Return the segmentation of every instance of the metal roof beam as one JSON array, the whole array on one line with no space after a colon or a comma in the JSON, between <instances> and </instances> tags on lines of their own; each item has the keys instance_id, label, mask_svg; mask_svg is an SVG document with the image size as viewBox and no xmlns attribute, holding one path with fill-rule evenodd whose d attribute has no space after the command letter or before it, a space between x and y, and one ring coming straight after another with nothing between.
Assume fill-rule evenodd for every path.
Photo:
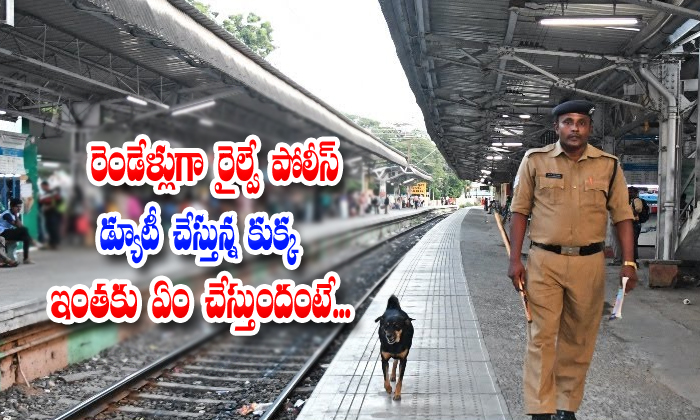
<instances>
[{"instance_id":1,"label":"metal roof beam","mask_svg":"<svg viewBox=\"0 0 700 420\"><path fill-rule=\"evenodd\" d=\"M429 27L429 18L428 16L429 10L424 0L414 0L418 37L419 49L421 64L424 69L425 80L427 84L427 93L429 105L432 109L431 112L435 114L439 118L439 111L438 107L433 105L433 99L435 99L434 89L437 81L434 70L434 63L429 54L428 48L426 43L425 34L430 32Z\"/></svg>"},{"instance_id":2,"label":"metal roof beam","mask_svg":"<svg viewBox=\"0 0 700 420\"><path fill-rule=\"evenodd\" d=\"M517 11L511 9L509 16L506 33L504 37L503 45L505 46L509 45L512 41L518 17ZM503 75L499 73L496 82L494 90L495 93L499 93L502 83L503 79ZM503 58L501 58L498 69L505 70L506 64L506 60Z\"/></svg>"},{"instance_id":3,"label":"metal roof beam","mask_svg":"<svg viewBox=\"0 0 700 420\"><path fill-rule=\"evenodd\" d=\"M566 51L560 50L549 50L544 48L522 47L515 47L491 43L474 41L440 35L426 34L426 40L440 44L447 44L459 49L465 48L476 49L486 49L491 52L495 52L502 55L517 53L524 54L543 55L584 59L599 60L606 60L622 64L629 64L634 62L634 58L605 54L598 54L581 51L570 50ZM457 60L452 60L459 64L465 64ZM475 68L480 66L473 65Z\"/></svg>"},{"instance_id":4,"label":"metal roof beam","mask_svg":"<svg viewBox=\"0 0 700 420\"><path fill-rule=\"evenodd\" d=\"M118 71L113 68L106 67L92 60L87 59L85 55L77 55L53 46L46 42L42 42L33 38L16 31L11 31L3 30L1 31L7 33L11 36L16 37L35 46L40 47L58 54L64 55L78 61L82 64L86 64L120 77L135 83L139 83L138 79ZM70 42L71 45L77 41L77 39Z\"/></svg>"},{"instance_id":5,"label":"metal roof beam","mask_svg":"<svg viewBox=\"0 0 700 420\"><path fill-rule=\"evenodd\" d=\"M468 52L464 49L463 48L459 50L468 58L476 64L480 66L484 63L483 62L479 60L473 55Z\"/></svg>"},{"instance_id":6,"label":"metal roof beam","mask_svg":"<svg viewBox=\"0 0 700 420\"><path fill-rule=\"evenodd\" d=\"M0 48L0 54L22 62L30 64L44 69L70 77L79 81L87 83L107 90L127 96L129 95L136 96L154 105L163 106L160 102L138 95L134 92L127 91L105 83L93 79L59 67L13 52L4 48Z\"/></svg>"},{"instance_id":7,"label":"metal roof beam","mask_svg":"<svg viewBox=\"0 0 700 420\"><path fill-rule=\"evenodd\" d=\"M623 3L639 5L651 9L667 13L692 19L700 20L700 12L694 10L668 3L666 3L656 0L617 0Z\"/></svg>"},{"instance_id":8,"label":"metal roof beam","mask_svg":"<svg viewBox=\"0 0 700 420\"><path fill-rule=\"evenodd\" d=\"M484 68L483 66L469 63L462 61L445 57L438 56L434 55L429 55L430 58L448 62L454 64L479 70Z\"/></svg>"},{"instance_id":9,"label":"metal roof beam","mask_svg":"<svg viewBox=\"0 0 700 420\"><path fill-rule=\"evenodd\" d=\"M528 61L521 58L515 55L510 54L510 55L503 56L508 59L516 61L534 70L543 75L552 79L558 83L567 83L557 76Z\"/></svg>"},{"instance_id":10,"label":"metal roof beam","mask_svg":"<svg viewBox=\"0 0 700 420\"><path fill-rule=\"evenodd\" d=\"M499 68L490 68L481 68L481 70L491 71L495 71L500 75L513 77L512 78L524 80L551 87L555 87L577 93L600 99L607 102L613 102L639 108L646 109L643 105L596 93L577 88L571 84L571 83L561 79L555 82L544 80L538 78L530 75L502 70ZM523 60L521 61L529 64L528 65L540 70L541 74L544 70ZM466 63L456 62L467 67L474 67L472 64ZM515 56L510 55L509 58ZM462 103L458 105L464 106Z\"/></svg>"},{"instance_id":11,"label":"metal roof beam","mask_svg":"<svg viewBox=\"0 0 700 420\"><path fill-rule=\"evenodd\" d=\"M616 69L620 67L618 64L614 64L607 66L572 79L576 82L601 74L608 71Z\"/></svg>"},{"instance_id":12,"label":"metal roof beam","mask_svg":"<svg viewBox=\"0 0 700 420\"><path fill-rule=\"evenodd\" d=\"M605 54L597 54L585 52L548 50L540 48L512 47L502 47L497 50L502 54L515 53L552 56L576 58L581 59L606 60L623 64L629 64L633 63L633 60L629 58Z\"/></svg>"},{"instance_id":13,"label":"metal roof beam","mask_svg":"<svg viewBox=\"0 0 700 420\"><path fill-rule=\"evenodd\" d=\"M566 85L560 85L556 83L517 73L506 71L501 71L497 69L493 69L505 75L518 79L526 80L552 87L554 87L595 98L608 102L612 102L643 109L648 109L640 104L592 92Z\"/></svg>"},{"instance_id":14,"label":"metal roof beam","mask_svg":"<svg viewBox=\"0 0 700 420\"><path fill-rule=\"evenodd\" d=\"M245 90L242 88L229 88L231 89L204 97L198 98L192 101L174 106L168 109L159 109L146 113L140 115L133 119L134 121L138 121L151 118L162 114L169 113L212 101L218 99L220 99L238 94Z\"/></svg>"}]
</instances>

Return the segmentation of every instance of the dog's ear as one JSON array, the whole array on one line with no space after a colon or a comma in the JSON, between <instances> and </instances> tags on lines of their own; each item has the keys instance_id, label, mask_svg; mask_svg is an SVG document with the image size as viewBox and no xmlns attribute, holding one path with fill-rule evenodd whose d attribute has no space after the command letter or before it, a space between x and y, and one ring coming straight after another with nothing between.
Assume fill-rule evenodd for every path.
<instances>
[{"instance_id":1,"label":"dog's ear","mask_svg":"<svg viewBox=\"0 0 700 420\"><path fill-rule=\"evenodd\" d=\"M406 319L405 323L406 325L410 325L412 323L410 322L416 319L412 318L408 317L410 318Z\"/></svg>"},{"instance_id":2,"label":"dog's ear","mask_svg":"<svg viewBox=\"0 0 700 420\"><path fill-rule=\"evenodd\" d=\"M375 323L380 321L383 320L383 315L378 317L377 317L374 322L375 322Z\"/></svg>"}]
</instances>

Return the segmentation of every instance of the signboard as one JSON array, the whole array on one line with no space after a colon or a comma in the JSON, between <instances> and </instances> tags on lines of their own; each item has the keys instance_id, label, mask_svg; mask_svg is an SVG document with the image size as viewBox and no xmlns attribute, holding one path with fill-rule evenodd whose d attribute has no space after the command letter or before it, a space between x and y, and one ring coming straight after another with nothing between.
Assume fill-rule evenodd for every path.
<instances>
[{"instance_id":1,"label":"signboard","mask_svg":"<svg viewBox=\"0 0 700 420\"><path fill-rule=\"evenodd\" d=\"M23 175L27 173L24 167L24 148L27 135L0 131L0 174L18 174Z\"/></svg>"},{"instance_id":2,"label":"signboard","mask_svg":"<svg viewBox=\"0 0 700 420\"><path fill-rule=\"evenodd\" d=\"M640 141L649 142L653 141L655 142L659 140L659 136L657 135L642 135L636 134L638 135L626 135L622 137L623 142L624 141Z\"/></svg>"},{"instance_id":3,"label":"signboard","mask_svg":"<svg viewBox=\"0 0 700 420\"><path fill-rule=\"evenodd\" d=\"M658 156L640 155L630 155L628 156L623 156L621 162L627 183L635 185L654 185L658 183Z\"/></svg>"},{"instance_id":4,"label":"signboard","mask_svg":"<svg viewBox=\"0 0 700 420\"><path fill-rule=\"evenodd\" d=\"M426 195L427 191L427 183L423 182L421 182L414 184L410 189L410 194L413 195Z\"/></svg>"}]
</instances>

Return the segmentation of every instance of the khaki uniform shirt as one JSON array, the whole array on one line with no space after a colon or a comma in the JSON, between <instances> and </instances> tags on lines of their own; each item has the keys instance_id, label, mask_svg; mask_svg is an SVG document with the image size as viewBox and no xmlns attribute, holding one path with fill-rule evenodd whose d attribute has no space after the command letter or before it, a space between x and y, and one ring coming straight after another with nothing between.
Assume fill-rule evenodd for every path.
<instances>
[{"instance_id":1,"label":"khaki uniform shirt","mask_svg":"<svg viewBox=\"0 0 700 420\"><path fill-rule=\"evenodd\" d=\"M629 202L626 182L616 157L589 145L576 163L567 157L559 142L542 148L529 150L523 159L514 183L514 193L510 210L525 215L532 215L530 230L530 240L544 244L576 247L604 241L606 237L607 219L609 210L614 224L634 217ZM614 166L618 165L617 173L611 187L609 188Z\"/></svg>"}]
</instances>

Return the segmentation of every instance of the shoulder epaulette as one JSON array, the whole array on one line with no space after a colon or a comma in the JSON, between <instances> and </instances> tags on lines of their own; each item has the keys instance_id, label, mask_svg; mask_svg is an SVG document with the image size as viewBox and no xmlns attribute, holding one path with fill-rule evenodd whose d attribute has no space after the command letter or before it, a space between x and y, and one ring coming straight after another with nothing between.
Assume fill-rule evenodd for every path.
<instances>
[{"instance_id":1,"label":"shoulder epaulette","mask_svg":"<svg viewBox=\"0 0 700 420\"><path fill-rule=\"evenodd\" d=\"M556 143L539 148L536 148L530 149L525 153L525 157L535 153L547 153L551 151L555 148L556 144Z\"/></svg>"},{"instance_id":2,"label":"shoulder epaulette","mask_svg":"<svg viewBox=\"0 0 700 420\"><path fill-rule=\"evenodd\" d=\"M601 156L610 158L616 160L614 161L619 161L619 158L616 156L612 154L611 154L601 151Z\"/></svg>"}]
</instances>

